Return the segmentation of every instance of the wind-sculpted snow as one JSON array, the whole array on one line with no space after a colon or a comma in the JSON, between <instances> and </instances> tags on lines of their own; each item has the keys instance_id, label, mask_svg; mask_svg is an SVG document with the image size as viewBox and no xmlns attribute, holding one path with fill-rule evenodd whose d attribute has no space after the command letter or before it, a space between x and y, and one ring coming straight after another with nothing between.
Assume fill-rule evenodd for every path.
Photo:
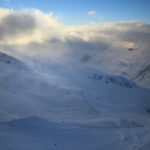
<instances>
[{"instance_id":1,"label":"wind-sculpted snow","mask_svg":"<svg viewBox=\"0 0 150 150\"><path fill-rule=\"evenodd\" d=\"M150 91L140 87L133 82L126 79L120 76L109 75L90 68L83 65L79 66L72 64L60 63L49 60L47 61L42 61L39 59L33 61L31 58L24 58L22 62L5 54L0 54L6 59L1 59L0 64L0 69L2 72L0 75L0 143L0 149L9 150L7 149L15 150L34 149L38 150L49 149L60 149L68 150L73 149L84 150L106 149L119 150L124 148L129 150L138 149L148 150L148 146L149 142L147 138L150 136L149 129L150 121L149 119L150 115L149 111L150 105L149 96L150 98ZM16 63L7 63L9 60Z\"/></svg>"},{"instance_id":2,"label":"wind-sculpted snow","mask_svg":"<svg viewBox=\"0 0 150 150\"><path fill-rule=\"evenodd\" d=\"M7 150L35 150L46 150L50 149L57 150L61 149L62 150L93 150L97 149L112 150L121 150L119 149L126 150L149 150L149 140L150 136L149 131L150 127L141 128L143 127L131 128L109 128L105 127L96 129L82 128L73 126L69 124L49 121L47 121L37 117L33 117L29 118L21 119L10 121L11 122L0 123L0 149Z\"/></svg>"}]
</instances>

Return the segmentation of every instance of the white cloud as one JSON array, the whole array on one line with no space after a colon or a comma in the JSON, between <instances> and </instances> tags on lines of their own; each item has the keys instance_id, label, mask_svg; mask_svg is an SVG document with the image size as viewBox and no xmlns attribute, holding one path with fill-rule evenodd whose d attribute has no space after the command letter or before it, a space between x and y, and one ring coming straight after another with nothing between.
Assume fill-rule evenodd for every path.
<instances>
[{"instance_id":1,"label":"white cloud","mask_svg":"<svg viewBox=\"0 0 150 150\"><path fill-rule=\"evenodd\" d=\"M90 16L92 16L96 14L96 11L92 10L93 11L89 11L88 14Z\"/></svg>"},{"instance_id":2,"label":"white cloud","mask_svg":"<svg viewBox=\"0 0 150 150\"><path fill-rule=\"evenodd\" d=\"M118 54L124 54L130 48L135 47L144 51L139 51L139 55L147 53L145 57L149 57L147 56L150 55L149 49L150 45L149 43L150 35L150 25L143 24L139 21L132 21L113 23L105 23L101 24L97 23L93 23L85 25L77 26L66 26L61 23L55 18L53 16L51 12L46 14L39 10L35 9L25 9L20 12L17 12L13 10L5 9L0 8L0 49L5 50L12 50L28 55L44 55L47 57L52 57L59 58L58 60L65 58L73 60L80 60L81 57L86 54L92 54L92 57L96 55L100 57L102 52L109 51L112 56L113 52L116 57L116 61L119 59Z\"/></svg>"}]
</instances>

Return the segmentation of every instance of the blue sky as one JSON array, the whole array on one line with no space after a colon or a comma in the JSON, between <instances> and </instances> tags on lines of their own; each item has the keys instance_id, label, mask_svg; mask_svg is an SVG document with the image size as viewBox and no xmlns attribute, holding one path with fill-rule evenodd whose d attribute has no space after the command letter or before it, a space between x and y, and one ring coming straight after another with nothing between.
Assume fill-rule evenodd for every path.
<instances>
[{"instance_id":1,"label":"blue sky","mask_svg":"<svg viewBox=\"0 0 150 150\"><path fill-rule=\"evenodd\" d=\"M39 9L46 13L52 11L55 17L56 16L57 16L59 21L64 23L65 24L73 25L76 24L86 24L90 22L115 22L122 21L137 20L141 20L145 22L150 23L150 0L0 0L0 7L7 8L11 8L16 10L20 10L23 8L34 8ZM96 13L92 15L88 15L89 10L90 11L95 11Z\"/></svg>"}]
</instances>

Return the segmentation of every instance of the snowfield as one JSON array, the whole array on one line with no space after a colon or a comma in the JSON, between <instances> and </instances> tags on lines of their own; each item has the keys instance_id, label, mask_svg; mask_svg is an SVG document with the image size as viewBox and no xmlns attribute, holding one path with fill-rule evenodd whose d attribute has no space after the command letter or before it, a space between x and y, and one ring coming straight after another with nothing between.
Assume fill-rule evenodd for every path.
<instances>
[{"instance_id":1,"label":"snowfield","mask_svg":"<svg viewBox=\"0 0 150 150\"><path fill-rule=\"evenodd\" d=\"M35 117L33 117L24 119L14 120L10 122L2 123L0 125L0 149L23 150L47 150L51 149L56 150L85 150L100 150L98 149L107 150L121 150L119 149L126 150L148 150L150 145L149 142L150 136L149 131L149 127L118 128L109 127L99 128L81 128L73 126L69 124L57 122L51 122Z\"/></svg>"},{"instance_id":2,"label":"snowfield","mask_svg":"<svg viewBox=\"0 0 150 150\"><path fill-rule=\"evenodd\" d=\"M35 60L28 58L22 58L18 59L3 53L0 53L0 126L0 149L5 150L71 150L149 150L150 146L150 90L141 87L131 81L124 78L124 77L106 74L94 69L90 68L83 64L79 65L55 62L50 60L45 61L39 60ZM82 60L85 61L86 57Z\"/></svg>"}]
</instances>

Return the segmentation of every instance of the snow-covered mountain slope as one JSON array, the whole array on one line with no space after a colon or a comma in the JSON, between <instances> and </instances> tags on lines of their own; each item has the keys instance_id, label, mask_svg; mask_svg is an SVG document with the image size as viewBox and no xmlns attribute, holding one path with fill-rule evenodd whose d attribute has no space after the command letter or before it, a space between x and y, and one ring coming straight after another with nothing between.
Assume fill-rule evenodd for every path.
<instances>
[{"instance_id":1,"label":"snow-covered mountain slope","mask_svg":"<svg viewBox=\"0 0 150 150\"><path fill-rule=\"evenodd\" d=\"M0 149L5 150L11 149L12 150L46 150L50 149L57 150L94 150L98 149L113 150L134 150L132 149L139 150L149 150L149 140L150 136L149 131L150 127L142 128L141 127L135 128L106 128L92 129L75 127L69 124L56 122L47 121L40 118L34 117L29 118L21 119L10 121L11 122L0 123Z\"/></svg>"},{"instance_id":2,"label":"snow-covered mountain slope","mask_svg":"<svg viewBox=\"0 0 150 150\"><path fill-rule=\"evenodd\" d=\"M78 59L80 62L92 67L107 73L119 75L124 76L124 77L130 79L128 80L132 80L138 84L143 87L150 88L150 63L149 61L150 57L150 53L149 48L145 49L141 47L143 46L139 46L139 48L135 49L125 49L127 48L118 49L114 47L113 49L111 48L106 50L102 50L91 53L88 53L84 52Z\"/></svg>"},{"instance_id":3,"label":"snow-covered mountain slope","mask_svg":"<svg viewBox=\"0 0 150 150\"><path fill-rule=\"evenodd\" d=\"M150 99L149 101L150 91L140 87L133 82L126 79L120 76L109 75L90 68L83 65L79 66L65 63L61 64L50 61L35 61L35 65L28 60L23 62L7 55L3 55L9 60L17 62L15 63L6 63L9 61L0 61L0 69L2 73L0 77L0 129L2 133L0 136L2 149L7 149L11 148L16 150L21 149L23 144L27 146L23 149L40 149L47 146L53 149L71 149L88 149L92 150L97 149L109 149L113 146L115 150L124 147L131 150L137 145L137 149L144 146L147 148L149 142L144 139L149 136L149 132L147 133L150 123ZM49 140L62 143L60 147L54 144L55 142L50 143ZM81 141L79 148L74 147L74 140L77 144ZM55 126L54 135L49 134L52 132L51 126ZM99 139L107 142L103 144L99 143ZM7 138L9 139L10 145L5 143ZM36 116L40 118L30 118L28 117ZM40 145L34 145L37 140ZM49 122L51 123L43 121L43 119L51 121ZM24 139L29 139L30 140L26 143ZM68 137L70 140L70 144L67 143ZM78 126L78 128L71 126L73 125ZM21 118L29 118L25 120ZM134 140L137 143L133 144ZM17 119L19 120L12 121L12 120ZM11 136L15 134L14 138ZM109 138L113 136L116 138ZM41 133L43 137L40 137Z\"/></svg>"},{"instance_id":4,"label":"snow-covered mountain slope","mask_svg":"<svg viewBox=\"0 0 150 150\"><path fill-rule=\"evenodd\" d=\"M89 126L95 126L99 125L101 121L118 121L128 118L129 121L136 120L145 119L149 117L149 113L145 110L149 108L149 91L138 87L133 82L129 81L122 77L109 75L104 74L96 71L89 68L76 67L61 65L56 64L56 69L54 62L52 65L51 63L44 68L44 63L35 72L31 71L31 69L24 69L20 71L19 69L15 69L15 73L9 73L5 75L0 78L1 90L1 103L2 118L4 113L9 116L11 115L12 119L16 119L13 116L23 117L35 115L41 116L48 119L71 122L77 124L89 124ZM9 65L8 63L5 69L9 71Z\"/></svg>"},{"instance_id":5,"label":"snow-covered mountain slope","mask_svg":"<svg viewBox=\"0 0 150 150\"><path fill-rule=\"evenodd\" d=\"M140 68L139 71L135 77L133 77L133 81L134 80L138 82L142 85L146 87L150 88L150 64L146 65L142 65L144 66Z\"/></svg>"},{"instance_id":6,"label":"snow-covered mountain slope","mask_svg":"<svg viewBox=\"0 0 150 150\"><path fill-rule=\"evenodd\" d=\"M0 52L0 63L1 67L6 66L4 65L11 66L11 68L20 70L25 69L27 69L25 64L17 59L4 53Z\"/></svg>"}]
</instances>

